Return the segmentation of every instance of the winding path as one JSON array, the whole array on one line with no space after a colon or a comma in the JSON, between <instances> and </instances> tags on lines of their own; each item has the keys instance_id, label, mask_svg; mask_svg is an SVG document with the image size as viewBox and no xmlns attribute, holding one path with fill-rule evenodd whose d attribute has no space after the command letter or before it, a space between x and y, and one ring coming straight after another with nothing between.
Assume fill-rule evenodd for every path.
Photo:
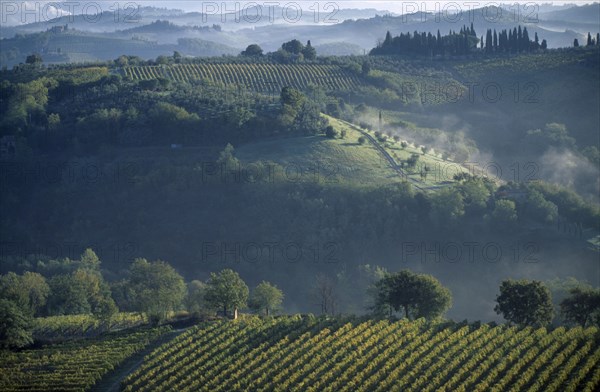
<instances>
[{"instance_id":1,"label":"winding path","mask_svg":"<svg viewBox=\"0 0 600 392\"><path fill-rule=\"evenodd\" d=\"M393 157L379 144L375 138L365 131L358 126L347 121L340 119L336 119L339 121L349 126L358 131L370 141L371 143L387 161L393 170L394 170L398 173L400 177L408 181L416 188L422 191L426 189L419 185L418 181L414 179L409 177L407 173L398 165ZM434 189L438 187L431 187L427 189Z\"/></svg>"}]
</instances>

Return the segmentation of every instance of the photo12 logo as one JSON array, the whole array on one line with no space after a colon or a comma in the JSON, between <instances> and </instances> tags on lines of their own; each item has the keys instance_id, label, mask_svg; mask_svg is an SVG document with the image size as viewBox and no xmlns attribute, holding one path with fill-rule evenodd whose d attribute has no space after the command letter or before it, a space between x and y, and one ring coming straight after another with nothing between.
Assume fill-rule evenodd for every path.
<instances>
[{"instance_id":1,"label":"photo12 logo","mask_svg":"<svg viewBox=\"0 0 600 392\"><path fill-rule=\"evenodd\" d=\"M329 264L339 262L339 253L340 249L338 244L334 242L317 243L307 244L292 241L280 242L242 242L217 241L213 242L202 242L200 256L200 261L204 263L208 262L229 263L241 263L241 262L253 264L262 262L271 264L284 262L292 264L297 263Z\"/></svg>"},{"instance_id":2,"label":"photo12 logo","mask_svg":"<svg viewBox=\"0 0 600 392\"><path fill-rule=\"evenodd\" d=\"M334 24L342 21L336 17L341 8L338 3L329 1L321 2L287 2L267 1L263 2L241 1L201 1L193 3L194 9L200 9L199 23L206 23L218 20L221 23L271 24L277 21L284 23L297 23ZM29 23L52 22L65 22L72 23L78 15L87 23L98 23L109 18L116 23L139 23L142 18L142 8L151 2L140 3L129 1L120 2L110 1L1 1L0 6L0 20L5 24L10 21L23 24ZM167 2L159 5L165 7Z\"/></svg>"},{"instance_id":3,"label":"photo12 logo","mask_svg":"<svg viewBox=\"0 0 600 392\"><path fill-rule=\"evenodd\" d=\"M41 23L45 22L54 23L73 23L79 15L85 23L98 23L109 18L115 23L136 23L140 21L141 17L140 13L141 5L135 2L128 1L124 2L106 1L2 1L0 4L0 21L4 24L11 22L24 24L31 23Z\"/></svg>"},{"instance_id":4,"label":"photo12 logo","mask_svg":"<svg viewBox=\"0 0 600 392\"><path fill-rule=\"evenodd\" d=\"M539 4L534 2L489 2L467 1L460 2L454 1L403 1L397 2L401 7L402 23L414 23L415 21L424 23L434 21L437 23L457 23L474 22L478 17L482 17L487 23L500 23L509 21L516 23L538 23Z\"/></svg>"}]
</instances>

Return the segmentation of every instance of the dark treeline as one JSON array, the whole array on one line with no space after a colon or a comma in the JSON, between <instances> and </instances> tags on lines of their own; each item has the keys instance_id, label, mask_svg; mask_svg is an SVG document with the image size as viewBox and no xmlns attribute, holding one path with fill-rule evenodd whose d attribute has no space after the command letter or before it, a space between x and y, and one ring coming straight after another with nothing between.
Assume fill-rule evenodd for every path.
<instances>
[{"instance_id":1,"label":"dark treeline","mask_svg":"<svg viewBox=\"0 0 600 392\"><path fill-rule=\"evenodd\" d=\"M478 43L487 53L514 53L531 52L541 48L546 50L547 46L545 39L540 43L536 32L534 40L530 40L528 28L519 26L513 29L503 30L499 33L494 30L488 29L485 37L478 38L472 23L470 27L463 26L459 32L450 30L447 35L441 36L439 29L436 35L424 32L402 33L394 38L388 30L385 40L377 45L369 54L374 55L401 55L405 54L412 55L434 56L457 55L467 55L477 52Z\"/></svg>"},{"instance_id":2,"label":"dark treeline","mask_svg":"<svg viewBox=\"0 0 600 392\"><path fill-rule=\"evenodd\" d=\"M526 27L522 28L519 24L518 28L503 30L499 33L495 30L488 29L486 33L485 44L484 48L486 53L512 53L531 52L540 49L547 49L547 43L545 39L540 42L537 33L535 33L533 42L530 38Z\"/></svg>"}]
</instances>

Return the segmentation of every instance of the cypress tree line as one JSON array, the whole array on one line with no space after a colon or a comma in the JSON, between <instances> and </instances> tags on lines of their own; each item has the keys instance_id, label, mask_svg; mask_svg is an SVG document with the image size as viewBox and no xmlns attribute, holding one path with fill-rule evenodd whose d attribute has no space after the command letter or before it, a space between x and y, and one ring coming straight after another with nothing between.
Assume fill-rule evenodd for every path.
<instances>
[{"instance_id":1,"label":"cypress tree line","mask_svg":"<svg viewBox=\"0 0 600 392\"><path fill-rule=\"evenodd\" d=\"M369 54L374 55L422 55L426 56L447 55L466 55L476 52L478 44L485 53L514 53L531 52L541 48L545 50L545 39L541 45L536 32L533 42L530 38L527 28L519 26L514 28L498 32L489 28L484 37L478 38L472 23L470 27L463 26L458 33L451 30L443 37L438 30L437 35L423 32L402 33L394 38L388 30L384 41L378 44Z\"/></svg>"}]
</instances>

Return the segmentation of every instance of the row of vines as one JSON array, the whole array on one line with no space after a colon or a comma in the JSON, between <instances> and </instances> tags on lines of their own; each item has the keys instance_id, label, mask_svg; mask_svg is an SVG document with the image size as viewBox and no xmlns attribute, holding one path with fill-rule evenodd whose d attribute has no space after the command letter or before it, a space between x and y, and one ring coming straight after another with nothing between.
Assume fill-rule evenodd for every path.
<instances>
[{"instance_id":1,"label":"row of vines","mask_svg":"<svg viewBox=\"0 0 600 392\"><path fill-rule=\"evenodd\" d=\"M339 66L333 65L307 64L269 64L265 63L247 64L221 63L205 63L203 64L178 64L166 66L130 66L123 69L125 76L134 80L147 80L159 78L165 78L182 82L187 82L197 80L209 80L217 83L241 85L255 91L267 92L278 91L285 86L291 86L298 89L304 89L311 85L315 85L334 90L349 91L357 87L361 83L355 75Z\"/></svg>"},{"instance_id":2,"label":"row of vines","mask_svg":"<svg viewBox=\"0 0 600 392\"><path fill-rule=\"evenodd\" d=\"M197 326L149 354L140 368L122 383L125 391L240 391L244 390L295 391L500 391L517 390L540 391L594 391L600 384L600 343L597 328L560 328L553 330L455 323L429 324L422 320L397 322L348 319L319 319L284 318L264 321L254 319L237 322L219 322Z\"/></svg>"},{"instance_id":3,"label":"row of vines","mask_svg":"<svg viewBox=\"0 0 600 392\"><path fill-rule=\"evenodd\" d=\"M168 331L169 327L132 330L116 333L106 334L101 337L92 339L76 340L65 343L48 345L40 348L33 348L17 352L4 350L0 351L0 391L82 391L87 390L97 382L108 372L112 370L128 357L142 350L149 344Z\"/></svg>"}]
</instances>

